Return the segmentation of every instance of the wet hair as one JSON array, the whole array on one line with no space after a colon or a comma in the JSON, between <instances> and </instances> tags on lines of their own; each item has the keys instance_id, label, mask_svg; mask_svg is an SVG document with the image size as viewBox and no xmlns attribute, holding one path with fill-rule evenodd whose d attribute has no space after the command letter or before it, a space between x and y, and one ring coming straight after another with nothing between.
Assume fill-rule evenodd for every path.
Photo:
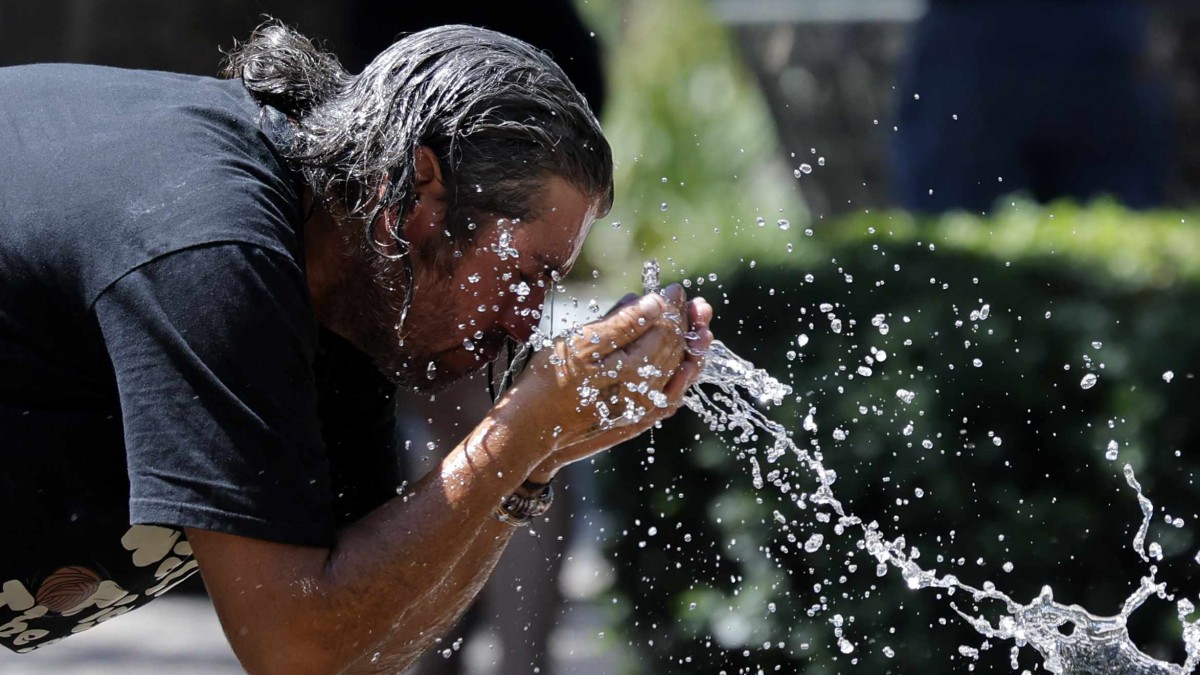
<instances>
[{"instance_id":1,"label":"wet hair","mask_svg":"<svg viewBox=\"0 0 1200 675\"><path fill-rule=\"evenodd\" d=\"M240 79L257 102L276 108L296 123L293 145L280 149L315 194L343 216L364 218L367 229L382 210L396 207L402 224L414 203L415 156L419 146L429 146L439 159L448 202L448 239L458 247L470 242L476 228L470 225L488 214L509 219L531 219L548 178L561 177L587 198L599 199L602 213L612 204L612 152L588 103L549 56L519 40L490 30L460 25L443 26L408 35L381 53L358 76L346 72L335 57L292 29L272 19L229 52L222 76ZM368 232L367 243L382 252ZM382 191L382 200L371 202Z\"/></svg>"}]
</instances>

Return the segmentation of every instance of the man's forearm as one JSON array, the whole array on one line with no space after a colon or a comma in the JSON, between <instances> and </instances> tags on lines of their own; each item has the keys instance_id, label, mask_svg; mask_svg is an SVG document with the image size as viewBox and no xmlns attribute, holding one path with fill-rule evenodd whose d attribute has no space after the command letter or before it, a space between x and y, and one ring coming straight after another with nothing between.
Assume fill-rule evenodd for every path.
<instances>
[{"instance_id":1,"label":"man's forearm","mask_svg":"<svg viewBox=\"0 0 1200 675\"><path fill-rule=\"evenodd\" d=\"M486 420L405 498L397 497L342 532L334 549L300 548L200 530L188 531L226 632L243 663L252 672L339 672L370 657L385 640L395 645L418 645L431 639L457 608L439 614L432 606L449 599L464 606L486 577L503 546L492 514L500 499L516 489L537 462L545 442L537 431L513 429L502 413ZM439 597L439 591L462 590Z\"/></svg>"},{"instance_id":2,"label":"man's forearm","mask_svg":"<svg viewBox=\"0 0 1200 675\"><path fill-rule=\"evenodd\" d=\"M516 530L514 526L494 520L480 528L465 555L460 559L444 582L407 611L393 633L366 658L359 661L349 672L367 674L400 672L407 668L441 637L447 633L479 594Z\"/></svg>"}]
</instances>

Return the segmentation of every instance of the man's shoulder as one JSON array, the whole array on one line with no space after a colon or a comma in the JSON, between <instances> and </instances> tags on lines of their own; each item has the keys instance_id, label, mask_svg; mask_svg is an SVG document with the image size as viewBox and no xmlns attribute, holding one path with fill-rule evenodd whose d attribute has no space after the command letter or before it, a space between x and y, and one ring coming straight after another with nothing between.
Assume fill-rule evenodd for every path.
<instances>
[{"instance_id":1,"label":"man's shoulder","mask_svg":"<svg viewBox=\"0 0 1200 675\"><path fill-rule=\"evenodd\" d=\"M0 249L19 265L22 260L37 259L42 269L61 278L40 280L69 285L86 305L116 279L137 266L171 252L214 242L245 242L294 257L301 256L299 221L300 187L263 120L263 111L239 82L177 74L87 66L52 64L0 68L0 144L9 153L0 169L0 225L5 226Z\"/></svg>"}]
</instances>

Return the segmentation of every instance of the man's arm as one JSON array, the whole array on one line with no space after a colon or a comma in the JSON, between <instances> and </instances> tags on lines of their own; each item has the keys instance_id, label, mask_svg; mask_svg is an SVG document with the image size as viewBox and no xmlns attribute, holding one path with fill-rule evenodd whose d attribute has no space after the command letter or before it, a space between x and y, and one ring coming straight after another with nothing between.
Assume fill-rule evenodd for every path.
<instances>
[{"instance_id":1,"label":"man's arm","mask_svg":"<svg viewBox=\"0 0 1200 675\"><path fill-rule=\"evenodd\" d=\"M483 588L518 527L493 519L482 527L466 553L440 587L427 595L407 612L392 636L374 652L353 665L348 672L372 675L401 672L412 664L453 627ZM403 643L401 636L420 633L419 639L413 643Z\"/></svg>"},{"instance_id":2,"label":"man's arm","mask_svg":"<svg viewBox=\"0 0 1200 675\"><path fill-rule=\"evenodd\" d=\"M420 659L428 651L448 647L441 643L459 622L464 612L486 588L511 539L520 538L521 528L492 519L482 527L468 548L468 552L456 565L443 584L405 615L403 621L417 627L428 627L427 638L418 645L395 644L397 640L391 639L353 665L348 672L357 673L399 673L416 658ZM487 394L486 380L482 373L477 373L453 384L435 397L397 392L396 405L410 417L406 429L420 418L427 422L426 431L439 446L452 448L465 433L479 424L495 403ZM434 625L436 617L430 613L440 613L443 605L454 605L450 623ZM430 466L431 458L423 456L420 461L427 470ZM396 634L407 634L410 630L397 626ZM434 468L441 458L435 456L432 460ZM417 481L425 472L417 468ZM446 401L453 401L455 405L447 405Z\"/></svg>"},{"instance_id":3,"label":"man's arm","mask_svg":"<svg viewBox=\"0 0 1200 675\"><path fill-rule=\"evenodd\" d=\"M669 303L677 314L684 305L681 291L674 298L648 297L585 329L585 335L557 341L553 350L541 351L518 382L475 430L405 497L397 497L341 532L333 549L294 546L193 529L187 531L224 628L243 665L252 673L339 673L383 650L396 667L414 658L455 617L485 579L504 543L491 536L495 506L529 476L550 475L559 466L610 446L627 435L640 432L674 411L697 366L685 356L679 325L663 315ZM584 383L634 399L649 412L639 420L604 432L593 409L580 403L579 389ZM624 385L638 380L666 393L674 405L659 409ZM635 374L641 364L656 364L653 375Z\"/></svg>"},{"instance_id":4,"label":"man's arm","mask_svg":"<svg viewBox=\"0 0 1200 675\"><path fill-rule=\"evenodd\" d=\"M525 480L546 442L532 435L519 436L501 409L495 411L406 496L395 498L341 532L334 549L293 546L191 528L187 533L227 635L244 666L252 673L337 673L366 655L367 660L388 641L390 667L402 668L414 659L449 625L478 589L469 586L483 583L508 536L496 537L492 514L498 502ZM439 588L449 593L437 599Z\"/></svg>"}]
</instances>

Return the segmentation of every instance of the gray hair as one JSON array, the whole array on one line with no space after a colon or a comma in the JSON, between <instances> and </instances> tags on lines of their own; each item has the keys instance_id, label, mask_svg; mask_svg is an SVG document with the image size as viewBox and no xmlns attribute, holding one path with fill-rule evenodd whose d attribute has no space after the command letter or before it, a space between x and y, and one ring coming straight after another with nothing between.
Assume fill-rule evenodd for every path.
<instances>
[{"instance_id":1,"label":"gray hair","mask_svg":"<svg viewBox=\"0 0 1200 675\"><path fill-rule=\"evenodd\" d=\"M467 244L473 236L471 221L488 213L512 219L530 219L547 178L559 176L586 196L601 199L602 212L612 205L612 151L585 99L548 55L519 40L490 30L461 25L443 26L408 35L381 53L357 76L347 73L333 55L320 49L297 31L270 20L230 52L222 76L241 79L256 101L280 110L297 124L293 146L280 149L318 197L348 216L365 217L368 229L382 209L398 208L401 224L413 206L416 150L422 145L432 148L439 160L448 197L448 234L455 245Z\"/></svg>"}]
</instances>

